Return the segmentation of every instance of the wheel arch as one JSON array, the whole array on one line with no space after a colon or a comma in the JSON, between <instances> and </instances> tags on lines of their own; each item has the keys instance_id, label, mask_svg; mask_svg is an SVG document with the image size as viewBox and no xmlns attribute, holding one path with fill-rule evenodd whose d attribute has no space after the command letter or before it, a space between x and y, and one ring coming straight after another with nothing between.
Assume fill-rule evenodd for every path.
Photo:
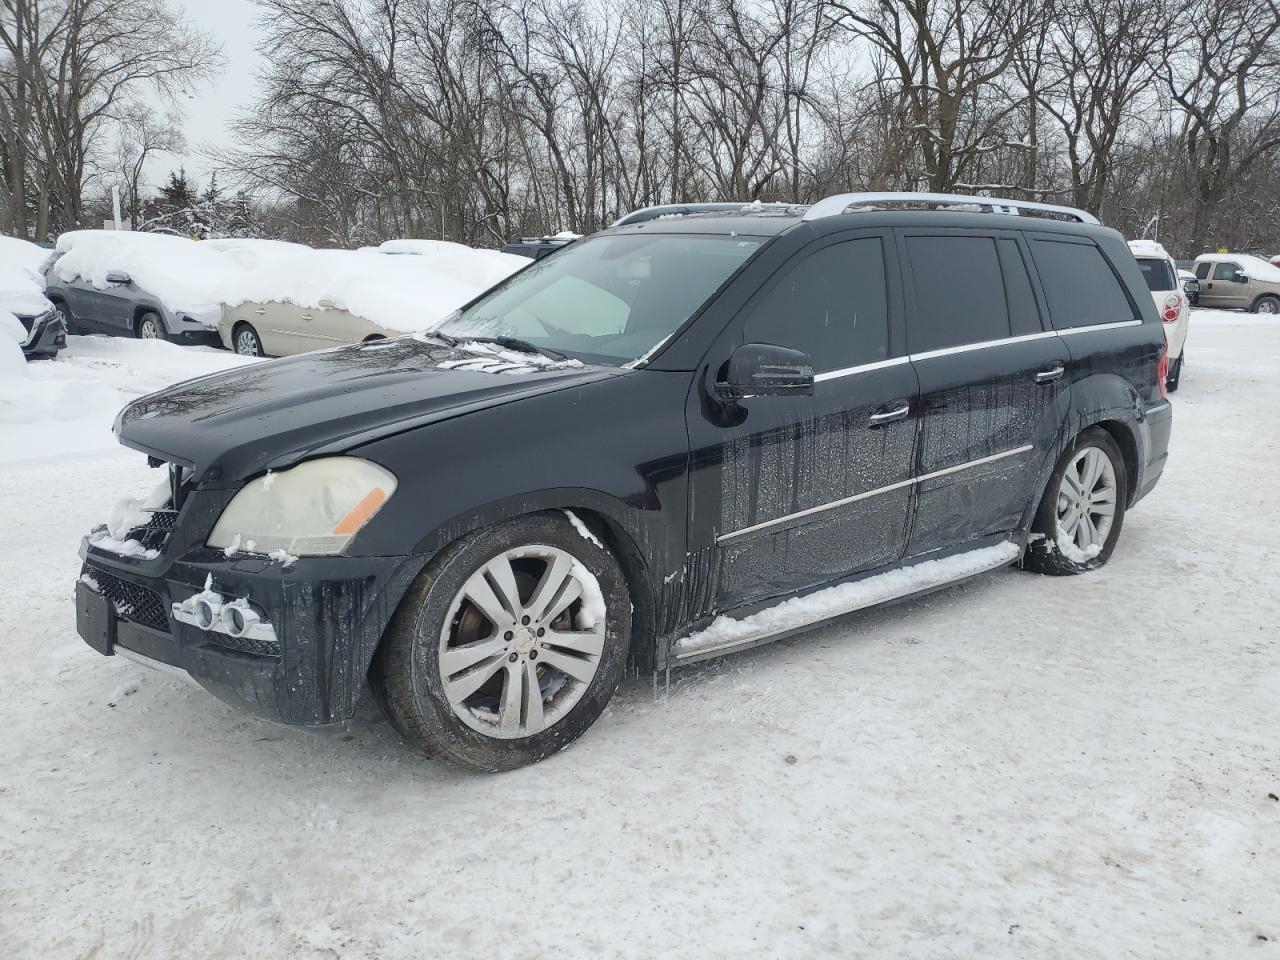
<instances>
[{"instance_id":1,"label":"wheel arch","mask_svg":"<svg viewBox=\"0 0 1280 960\"><path fill-rule=\"evenodd\" d=\"M1267 300L1272 300L1280 304L1280 292L1272 292L1268 291L1260 294L1254 298L1250 304L1249 309L1250 314L1259 312L1258 308L1262 301Z\"/></svg>"},{"instance_id":2,"label":"wheel arch","mask_svg":"<svg viewBox=\"0 0 1280 960\"><path fill-rule=\"evenodd\" d=\"M131 328L136 336L142 318L148 314L154 314L159 321L162 331L167 335L174 332L169 327L169 323L165 313L162 309L153 304L142 302L135 305L132 312L131 323Z\"/></svg>"},{"instance_id":3,"label":"wheel arch","mask_svg":"<svg viewBox=\"0 0 1280 960\"><path fill-rule=\"evenodd\" d=\"M631 598L633 617L628 656L630 665L639 672L653 670L657 663L657 597L648 563L625 519L625 504L599 491L564 488L514 497L483 505L442 523L420 540L404 573L396 578L396 596L387 598L391 612L376 643L360 654L359 668L367 673L378 649L386 642L387 630L410 585L440 553L459 541L485 528L533 514L557 511L575 516L613 555L622 569Z\"/></svg>"}]
</instances>

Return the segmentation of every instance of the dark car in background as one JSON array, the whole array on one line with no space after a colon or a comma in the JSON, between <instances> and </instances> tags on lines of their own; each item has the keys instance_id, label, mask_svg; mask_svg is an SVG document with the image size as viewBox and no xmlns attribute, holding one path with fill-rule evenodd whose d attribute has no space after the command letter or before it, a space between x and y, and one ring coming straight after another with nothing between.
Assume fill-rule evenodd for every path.
<instances>
[{"instance_id":1,"label":"dark car in background","mask_svg":"<svg viewBox=\"0 0 1280 960\"><path fill-rule=\"evenodd\" d=\"M500 249L502 253L526 257L535 260L539 260L560 249L579 238L577 234L567 234L521 238L503 245Z\"/></svg>"},{"instance_id":2,"label":"dark car in background","mask_svg":"<svg viewBox=\"0 0 1280 960\"><path fill-rule=\"evenodd\" d=\"M1046 574L1084 574L1108 562L1129 509L1154 487L1165 465L1173 412L1164 394L1167 354L1160 317L1125 240L1081 210L1006 200L921 194L845 194L808 207L662 217L606 230L515 274L426 334L274 361L175 386L132 403L119 415L115 434L168 478L129 521L88 534L76 596L78 630L91 647L180 670L229 703L286 723L314 726L349 721L367 679L394 725L428 754L491 772L537 761L571 743L600 716L627 668L657 672L786 637L819 623L1015 564Z\"/></svg>"}]
</instances>

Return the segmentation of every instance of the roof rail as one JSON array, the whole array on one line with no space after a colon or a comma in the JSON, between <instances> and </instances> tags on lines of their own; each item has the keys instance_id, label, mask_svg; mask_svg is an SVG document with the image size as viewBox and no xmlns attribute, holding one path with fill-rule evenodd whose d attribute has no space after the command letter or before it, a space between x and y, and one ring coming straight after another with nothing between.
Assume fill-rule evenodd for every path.
<instances>
[{"instance_id":1,"label":"roof rail","mask_svg":"<svg viewBox=\"0 0 1280 960\"><path fill-rule=\"evenodd\" d=\"M803 216L804 222L842 214L850 207L881 207L911 204L942 207L977 206L985 212L1016 216L1026 213L1037 214L1050 214L1088 224L1099 224L1099 220L1088 212L1072 207L1011 199L959 194L898 192L878 193L849 193L830 196L810 206Z\"/></svg>"},{"instance_id":2,"label":"roof rail","mask_svg":"<svg viewBox=\"0 0 1280 960\"><path fill-rule=\"evenodd\" d=\"M666 216L679 216L712 213L738 213L790 208L797 205L785 203L762 203L758 201L712 202L698 202L663 204L636 209L622 216L611 225L613 227L644 222Z\"/></svg>"}]
</instances>

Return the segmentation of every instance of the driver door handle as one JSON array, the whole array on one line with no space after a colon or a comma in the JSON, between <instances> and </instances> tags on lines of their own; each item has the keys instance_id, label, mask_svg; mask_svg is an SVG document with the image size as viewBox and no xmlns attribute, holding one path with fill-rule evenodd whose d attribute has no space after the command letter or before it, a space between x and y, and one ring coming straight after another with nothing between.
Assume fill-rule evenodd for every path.
<instances>
[{"instance_id":1,"label":"driver door handle","mask_svg":"<svg viewBox=\"0 0 1280 960\"><path fill-rule=\"evenodd\" d=\"M1061 362L1056 362L1046 369L1039 372L1035 375L1035 381L1040 384L1046 384L1061 379L1065 372L1065 367Z\"/></svg>"},{"instance_id":2,"label":"driver door handle","mask_svg":"<svg viewBox=\"0 0 1280 960\"><path fill-rule=\"evenodd\" d=\"M870 428L875 428L903 420L907 417L910 411L910 404L904 400L894 404L887 405L870 416L869 421Z\"/></svg>"}]
</instances>

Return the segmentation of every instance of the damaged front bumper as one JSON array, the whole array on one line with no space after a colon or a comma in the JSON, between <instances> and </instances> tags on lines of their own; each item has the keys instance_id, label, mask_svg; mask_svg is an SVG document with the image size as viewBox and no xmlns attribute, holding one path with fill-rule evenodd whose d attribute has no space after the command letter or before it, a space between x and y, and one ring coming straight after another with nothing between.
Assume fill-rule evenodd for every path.
<instances>
[{"instance_id":1,"label":"damaged front bumper","mask_svg":"<svg viewBox=\"0 0 1280 960\"><path fill-rule=\"evenodd\" d=\"M372 654L406 587L422 566L411 557L305 557L287 566L253 554L227 558L222 551L199 547L174 560L164 557L127 557L96 547L87 536L80 547L84 565L76 589L77 629L88 645L104 655L119 653L181 670L219 699L262 717L289 724L316 725L340 722L351 718Z\"/></svg>"}]
</instances>

